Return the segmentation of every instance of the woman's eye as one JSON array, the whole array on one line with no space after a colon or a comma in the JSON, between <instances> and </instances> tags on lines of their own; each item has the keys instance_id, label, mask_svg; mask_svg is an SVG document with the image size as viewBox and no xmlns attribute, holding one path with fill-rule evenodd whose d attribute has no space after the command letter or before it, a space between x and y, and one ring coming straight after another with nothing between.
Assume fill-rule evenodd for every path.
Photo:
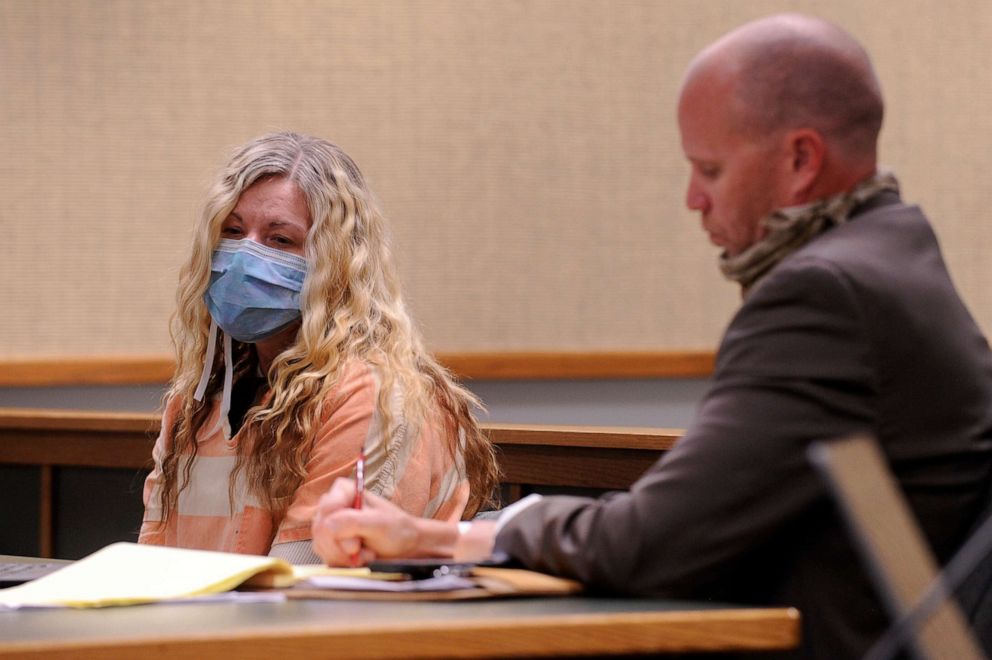
<instances>
[{"instance_id":1,"label":"woman's eye","mask_svg":"<svg viewBox=\"0 0 992 660\"><path fill-rule=\"evenodd\" d=\"M236 227L223 227L222 230L222 235L226 236L230 236L239 235L242 233L240 228Z\"/></svg>"},{"instance_id":2,"label":"woman's eye","mask_svg":"<svg viewBox=\"0 0 992 660\"><path fill-rule=\"evenodd\" d=\"M287 237L281 236L274 236L270 239L275 243L282 246L293 246L293 241Z\"/></svg>"}]
</instances>

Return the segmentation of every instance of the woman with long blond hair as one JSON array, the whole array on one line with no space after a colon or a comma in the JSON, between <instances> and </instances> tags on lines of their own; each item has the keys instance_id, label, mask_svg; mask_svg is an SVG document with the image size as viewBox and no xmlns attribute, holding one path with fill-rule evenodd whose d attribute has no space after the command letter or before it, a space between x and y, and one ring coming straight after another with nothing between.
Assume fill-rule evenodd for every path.
<instances>
[{"instance_id":1,"label":"woman with long blond hair","mask_svg":"<svg viewBox=\"0 0 992 660\"><path fill-rule=\"evenodd\" d=\"M310 524L317 501L337 476L352 476L362 455L366 488L418 516L454 520L470 515L489 499L498 478L492 447L470 412L476 398L457 384L427 352L404 307L385 234L383 218L355 162L338 147L322 139L291 133L262 136L239 149L217 179L195 231L191 253L181 273L171 330L177 365L166 399L161 432L153 451L154 467L144 487L145 512L139 542L280 556L299 564L319 561L311 546Z\"/></svg>"}]
</instances>

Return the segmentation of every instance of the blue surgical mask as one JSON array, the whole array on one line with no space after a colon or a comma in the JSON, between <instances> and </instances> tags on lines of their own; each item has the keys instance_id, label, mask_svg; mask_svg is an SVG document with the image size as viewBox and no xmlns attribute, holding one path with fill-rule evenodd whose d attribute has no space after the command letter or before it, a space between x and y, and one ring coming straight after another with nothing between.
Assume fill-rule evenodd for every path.
<instances>
[{"instance_id":1,"label":"blue surgical mask","mask_svg":"<svg viewBox=\"0 0 992 660\"><path fill-rule=\"evenodd\" d=\"M204 297L211 317L226 334L238 341L252 343L271 337L300 318L300 294L307 271L307 261L303 257L264 246L247 239L239 240L221 239L213 255L210 284Z\"/></svg>"}]
</instances>

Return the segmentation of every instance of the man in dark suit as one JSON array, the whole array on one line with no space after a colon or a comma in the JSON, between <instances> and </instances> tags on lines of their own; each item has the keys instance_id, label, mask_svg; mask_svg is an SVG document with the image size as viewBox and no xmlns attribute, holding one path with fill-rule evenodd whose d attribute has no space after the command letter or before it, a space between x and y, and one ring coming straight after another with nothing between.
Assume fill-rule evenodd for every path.
<instances>
[{"instance_id":1,"label":"man in dark suit","mask_svg":"<svg viewBox=\"0 0 992 660\"><path fill-rule=\"evenodd\" d=\"M604 591L799 607L803 615L802 657L857 658L888 624L829 496L805 458L810 443L864 431L875 434L937 558L945 561L961 543L985 499L992 469L992 358L986 341L954 289L931 227L919 208L901 203L896 178L876 167L876 143L884 111L879 86L867 54L850 35L830 23L800 15L778 15L747 24L710 45L689 65L677 109L683 147L691 167L686 204L699 213L711 241L722 248L721 270L743 287L744 299L720 345L713 384L682 440L627 491L599 498L545 497L494 523L454 525L408 518L374 497L362 512L347 511L355 485L341 480L326 497L314 524L316 550L330 563L346 563L349 556L484 555L495 546L530 568L573 577Z\"/></svg>"}]
</instances>

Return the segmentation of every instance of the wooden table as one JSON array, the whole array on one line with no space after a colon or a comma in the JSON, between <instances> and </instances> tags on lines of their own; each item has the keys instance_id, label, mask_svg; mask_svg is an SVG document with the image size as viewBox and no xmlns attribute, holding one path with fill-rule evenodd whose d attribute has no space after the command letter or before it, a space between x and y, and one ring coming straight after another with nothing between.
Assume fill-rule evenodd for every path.
<instances>
[{"instance_id":1,"label":"wooden table","mask_svg":"<svg viewBox=\"0 0 992 660\"><path fill-rule=\"evenodd\" d=\"M510 502L536 486L605 489L626 489L666 450L672 447L681 434L679 430L664 429L546 426L501 424L482 424L495 444ZM39 519L39 556L51 556L53 544L53 471L61 467L138 468L150 467L151 449L160 426L160 417L156 414L101 412L42 409L0 409L0 465L34 466L40 468Z\"/></svg>"},{"instance_id":2,"label":"wooden table","mask_svg":"<svg viewBox=\"0 0 992 660\"><path fill-rule=\"evenodd\" d=\"M76 660L124 658L278 660L285 658L346 658L487 657L624 654L732 650L777 650L793 648L799 644L799 613L792 608L752 609L658 600L569 597L457 602L397 602L297 600L273 603L217 603L138 606L92 610L30 610L0 613L0 658L69 658Z\"/></svg>"},{"instance_id":3,"label":"wooden table","mask_svg":"<svg viewBox=\"0 0 992 660\"><path fill-rule=\"evenodd\" d=\"M754 609L659 600L574 597L426 603L307 600L276 603L223 603L147 606L93 610L38 610L0 613L0 658L141 658L224 659L471 657L591 655L732 650L776 650L794 648L799 642L799 614L793 609ZM678 439L679 432L660 429L622 429L486 424L486 428L498 448L505 481L518 488L531 485L624 488ZM51 544L51 471L66 466L137 468L146 466L160 419L155 415L10 409L0 411L0 464L38 466L42 471L42 544Z\"/></svg>"}]
</instances>

